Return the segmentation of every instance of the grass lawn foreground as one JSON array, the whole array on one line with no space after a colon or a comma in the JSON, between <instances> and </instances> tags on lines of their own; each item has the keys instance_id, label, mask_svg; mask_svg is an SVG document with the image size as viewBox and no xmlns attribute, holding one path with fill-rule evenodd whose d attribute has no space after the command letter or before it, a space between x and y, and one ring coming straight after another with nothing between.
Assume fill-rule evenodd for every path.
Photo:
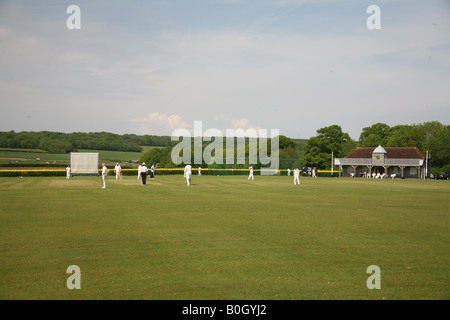
<instances>
[{"instance_id":1,"label":"grass lawn foreground","mask_svg":"<svg viewBox=\"0 0 450 320\"><path fill-rule=\"evenodd\" d=\"M423 180L389 180L330 178L301 178L301 186L294 186L292 176L256 176L253 182L245 176L195 176L189 188L181 175L158 176L144 188L136 178L129 176L117 181L108 175L106 189L102 189L101 177L74 177L0 178L0 262L0 299L189 299L206 300L251 299L264 300L343 299L450 299L450 293L450 185L449 181ZM69 265L78 265L81 271L81 290L69 290L65 284L70 275L66 271ZM381 289L368 289L366 282L371 275L366 270L371 265L379 266Z\"/></svg>"}]
</instances>

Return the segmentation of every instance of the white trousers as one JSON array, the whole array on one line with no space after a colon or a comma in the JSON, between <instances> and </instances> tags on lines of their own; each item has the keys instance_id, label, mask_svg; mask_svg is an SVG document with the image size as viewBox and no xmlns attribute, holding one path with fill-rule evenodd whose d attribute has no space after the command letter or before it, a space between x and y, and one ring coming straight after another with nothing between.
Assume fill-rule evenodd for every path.
<instances>
[{"instance_id":1,"label":"white trousers","mask_svg":"<svg viewBox=\"0 0 450 320\"><path fill-rule=\"evenodd\" d=\"M296 185L296 184L300 185L299 176L295 176L294 179L294 185Z\"/></svg>"},{"instance_id":2,"label":"white trousers","mask_svg":"<svg viewBox=\"0 0 450 320\"><path fill-rule=\"evenodd\" d=\"M185 178L186 176L187 185L190 186L191 184L191 182L192 174L186 174Z\"/></svg>"}]
</instances>

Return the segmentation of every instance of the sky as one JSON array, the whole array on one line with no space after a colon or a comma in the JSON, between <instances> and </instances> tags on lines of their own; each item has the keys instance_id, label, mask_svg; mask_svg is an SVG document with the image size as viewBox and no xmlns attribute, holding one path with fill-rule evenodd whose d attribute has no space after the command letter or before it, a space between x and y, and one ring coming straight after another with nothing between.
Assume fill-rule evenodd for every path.
<instances>
[{"instance_id":1,"label":"sky","mask_svg":"<svg viewBox=\"0 0 450 320\"><path fill-rule=\"evenodd\" d=\"M450 118L450 0L387 0L381 1L347 0L158 0L80 1L44 0L38 1L0 0L0 131L110 132L120 134L171 135L176 129L185 129L193 133L194 121L202 121L202 130L273 130L291 138L309 139L319 128L337 124L354 139L358 139L363 128L379 122L392 126L437 121L448 125ZM70 5L79 6L79 29L68 28L74 23L73 11L66 12ZM379 7L379 15L367 10L372 4ZM368 28L368 21L379 23L379 29Z\"/></svg>"}]
</instances>

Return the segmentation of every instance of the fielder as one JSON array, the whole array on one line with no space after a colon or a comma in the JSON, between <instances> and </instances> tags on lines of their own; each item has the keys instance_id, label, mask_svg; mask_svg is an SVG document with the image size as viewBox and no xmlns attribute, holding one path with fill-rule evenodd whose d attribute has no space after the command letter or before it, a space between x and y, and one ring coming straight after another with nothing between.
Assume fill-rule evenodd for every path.
<instances>
[{"instance_id":1,"label":"fielder","mask_svg":"<svg viewBox=\"0 0 450 320\"><path fill-rule=\"evenodd\" d=\"M106 188L106 184L107 168L106 166L103 162L102 167L102 175L103 187L101 188L105 189Z\"/></svg>"},{"instance_id":2,"label":"fielder","mask_svg":"<svg viewBox=\"0 0 450 320\"><path fill-rule=\"evenodd\" d=\"M198 170L198 175L201 176L201 167L199 167Z\"/></svg>"},{"instance_id":3,"label":"fielder","mask_svg":"<svg viewBox=\"0 0 450 320\"><path fill-rule=\"evenodd\" d=\"M70 179L71 173L71 169L69 164L66 169L66 179Z\"/></svg>"},{"instance_id":4,"label":"fielder","mask_svg":"<svg viewBox=\"0 0 450 320\"><path fill-rule=\"evenodd\" d=\"M294 185L298 185L296 184L300 185L299 176L300 176L300 172L298 168L296 166L293 172L294 178Z\"/></svg>"},{"instance_id":5,"label":"fielder","mask_svg":"<svg viewBox=\"0 0 450 320\"><path fill-rule=\"evenodd\" d=\"M291 171L288 167L287 172L287 176L290 176L290 173Z\"/></svg>"},{"instance_id":6,"label":"fielder","mask_svg":"<svg viewBox=\"0 0 450 320\"><path fill-rule=\"evenodd\" d=\"M187 164L184 169L184 176L186 179L188 187L189 186L191 185L192 172L192 168L190 164Z\"/></svg>"},{"instance_id":7,"label":"fielder","mask_svg":"<svg viewBox=\"0 0 450 320\"><path fill-rule=\"evenodd\" d=\"M142 164L138 163L138 175L137 179L138 181L141 177L140 173L141 171L141 165Z\"/></svg>"},{"instance_id":8,"label":"fielder","mask_svg":"<svg viewBox=\"0 0 450 320\"><path fill-rule=\"evenodd\" d=\"M116 180L119 180L120 179L120 175L122 170L121 171L121 167L117 162L116 165L114 169L114 171L116 175Z\"/></svg>"},{"instance_id":9,"label":"fielder","mask_svg":"<svg viewBox=\"0 0 450 320\"><path fill-rule=\"evenodd\" d=\"M251 165L249 168L250 171L248 179L249 181L251 177L252 180L254 180L253 172L253 168Z\"/></svg>"},{"instance_id":10,"label":"fielder","mask_svg":"<svg viewBox=\"0 0 450 320\"><path fill-rule=\"evenodd\" d=\"M150 178L153 179L154 179L155 175L155 163L153 163L151 167L151 174Z\"/></svg>"}]
</instances>

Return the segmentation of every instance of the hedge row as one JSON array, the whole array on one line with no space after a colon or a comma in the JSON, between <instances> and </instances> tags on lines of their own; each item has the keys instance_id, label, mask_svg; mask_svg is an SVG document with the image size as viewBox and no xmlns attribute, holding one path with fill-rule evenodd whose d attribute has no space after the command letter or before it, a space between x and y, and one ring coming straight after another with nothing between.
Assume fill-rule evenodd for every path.
<instances>
[{"instance_id":1,"label":"hedge row","mask_svg":"<svg viewBox=\"0 0 450 320\"><path fill-rule=\"evenodd\" d=\"M67 172L58 170L53 171L47 170L49 171L37 170L22 170L24 171L16 170L4 170L0 171L0 177L38 177L59 176L65 176Z\"/></svg>"},{"instance_id":2,"label":"hedge row","mask_svg":"<svg viewBox=\"0 0 450 320\"><path fill-rule=\"evenodd\" d=\"M40 168L59 167L63 168L67 167L67 164L62 163L45 164L47 163L2 163L4 164L0 164L0 169L1 167L10 168L14 168L29 167Z\"/></svg>"}]
</instances>

